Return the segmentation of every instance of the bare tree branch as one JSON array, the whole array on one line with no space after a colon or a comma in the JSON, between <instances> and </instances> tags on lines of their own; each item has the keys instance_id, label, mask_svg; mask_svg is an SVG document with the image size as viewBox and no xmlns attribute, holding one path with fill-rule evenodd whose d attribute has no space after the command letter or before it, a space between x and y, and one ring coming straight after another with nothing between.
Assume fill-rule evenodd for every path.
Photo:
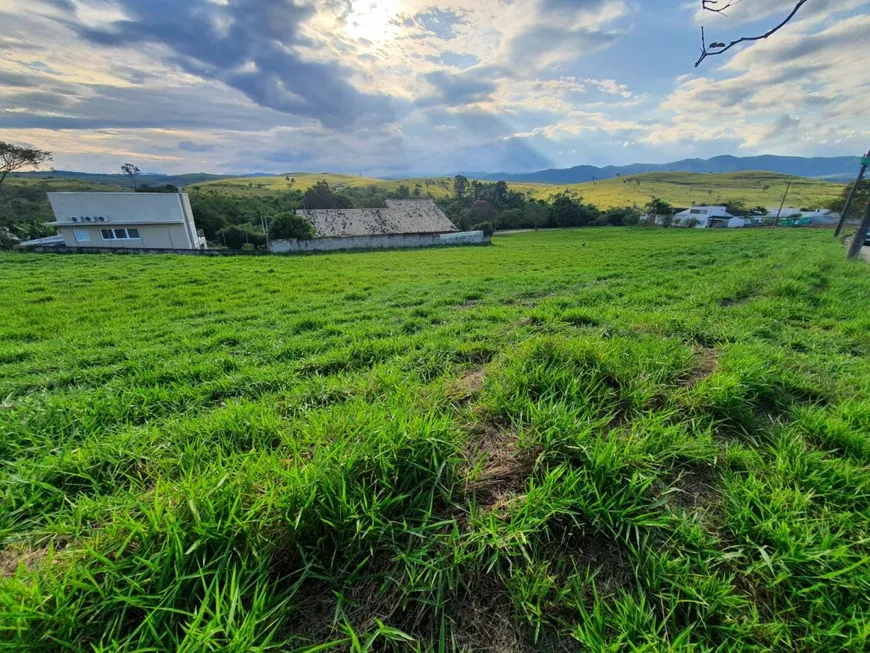
<instances>
[{"instance_id":1,"label":"bare tree branch","mask_svg":"<svg viewBox=\"0 0 870 653\"><path fill-rule=\"evenodd\" d=\"M788 16L776 26L762 35L740 38L727 44L722 42L714 42L707 46L706 44L704 28L702 26L702 41L701 56L695 64L696 69L707 57L720 55L726 52L738 44L766 39L776 33L791 21L802 7L809 0L799 0ZM725 11L743 0L702 0L702 9L714 13L724 14ZM721 2L726 2L720 7Z\"/></svg>"}]
</instances>

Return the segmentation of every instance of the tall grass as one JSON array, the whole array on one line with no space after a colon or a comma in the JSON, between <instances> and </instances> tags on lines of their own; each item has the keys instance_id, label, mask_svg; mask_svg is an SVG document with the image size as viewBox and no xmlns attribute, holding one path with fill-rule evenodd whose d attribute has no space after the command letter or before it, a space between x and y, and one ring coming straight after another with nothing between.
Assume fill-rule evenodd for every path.
<instances>
[{"instance_id":1,"label":"tall grass","mask_svg":"<svg viewBox=\"0 0 870 653\"><path fill-rule=\"evenodd\" d=\"M248 259L5 255L0 259L0 497L0 645L15 651L198 651L867 650L870 588L870 269L843 262L842 250L823 233L583 230L498 237L489 248Z\"/></svg>"}]
</instances>

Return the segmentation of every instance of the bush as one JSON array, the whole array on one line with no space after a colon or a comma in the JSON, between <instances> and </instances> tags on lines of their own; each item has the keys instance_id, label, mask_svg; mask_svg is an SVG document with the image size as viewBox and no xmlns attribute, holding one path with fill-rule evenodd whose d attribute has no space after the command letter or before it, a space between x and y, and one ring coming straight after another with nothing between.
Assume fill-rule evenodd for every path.
<instances>
[{"instance_id":1,"label":"bush","mask_svg":"<svg viewBox=\"0 0 870 653\"><path fill-rule=\"evenodd\" d=\"M495 230L494 225L490 222L483 222L477 224L472 227L472 231L483 231L486 236L492 236Z\"/></svg>"},{"instance_id":2,"label":"bush","mask_svg":"<svg viewBox=\"0 0 870 653\"><path fill-rule=\"evenodd\" d=\"M304 217L288 212L284 212L275 216L270 220L269 229L269 235L271 239L292 239L307 240L312 238L316 235L316 231L312 223Z\"/></svg>"},{"instance_id":3,"label":"bush","mask_svg":"<svg viewBox=\"0 0 870 653\"><path fill-rule=\"evenodd\" d=\"M265 235L259 230L251 224L244 224L242 225L231 225L224 228L217 232L217 238L218 242L231 249L242 249L247 242L255 247L263 247L266 243Z\"/></svg>"}]
</instances>

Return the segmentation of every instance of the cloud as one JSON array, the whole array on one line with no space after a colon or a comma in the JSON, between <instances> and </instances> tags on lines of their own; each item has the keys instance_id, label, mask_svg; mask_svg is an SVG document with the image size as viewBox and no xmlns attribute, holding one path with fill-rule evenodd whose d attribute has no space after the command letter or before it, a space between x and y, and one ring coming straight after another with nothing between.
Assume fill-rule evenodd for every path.
<instances>
[{"instance_id":1,"label":"cloud","mask_svg":"<svg viewBox=\"0 0 870 653\"><path fill-rule=\"evenodd\" d=\"M400 18L404 27L415 28L415 37L433 37L443 40L450 40L457 35L456 28L464 23L466 11L444 10L433 6L410 17Z\"/></svg>"},{"instance_id":2,"label":"cloud","mask_svg":"<svg viewBox=\"0 0 870 653\"><path fill-rule=\"evenodd\" d=\"M361 92L350 81L351 71L337 63L307 60L299 54L298 47L309 44L301 33L301 24L312 16L314 11L312 5L298 5L292 0L226 0L222 5L205 0L189 0L181 4L170 0L118 0L118 5L128 17L105 26L92 27L79 22L68 23L88 42L105 47L128 47L138 44L156 44L165 47L164 59L197 76L220 81L240 91L260 105L285 113L313 118L334 129L348 129L361 122L382 123L394 119L389 96Z\"/></svg>"},{"instance_id":3,"label":"cloud","mask_svg":"<svg viewBox=\"0 0 870 653\"><path fill-rule=\"evenodd\" d=\"M428 73L422 77L435 89L434 93L418 100L417 106L428 106L436 104L451 106L467 105L487 101L497 89L497 80L507 75L506 71L498 68L482 66L456 73L440 70Z\"/></svg>"},{"instance_id":4,"label":"cloud","mask_svg":"<svg viewBox=\"0 0 870 653\"><path fill-rule=\"evenodd\" d=\"M555 63L579 58L610 46L624 34L623 30L611 27L613 23L626 15L628 11L626 3L620 0L539 0L534 3L520 6L516 11L519 26L505 43L505 56L512 66L522 70L527 69L538 71Z\"/></svg>"},{"instance_id":5,"label":"cloud","mask_svg":"<svg viewBox=\"0 0 870 653\"><path fill-rule=\"evenodd\" d=\"M180 141L177 145L177 149L188 152L202 153L209 152L213 152L217 150L217 145L213 144L202 144L187 140L185 141Z\"/></svg>"}]
</instances>

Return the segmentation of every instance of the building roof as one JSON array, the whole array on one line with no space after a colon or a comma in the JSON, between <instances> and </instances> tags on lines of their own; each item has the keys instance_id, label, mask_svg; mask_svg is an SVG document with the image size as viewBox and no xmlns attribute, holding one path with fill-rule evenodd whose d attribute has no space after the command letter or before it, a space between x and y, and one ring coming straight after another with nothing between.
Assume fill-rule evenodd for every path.
<instances>
[{"instance_id":1,"label":"building roof","mask_svg":"<svg viewBox=\"0 0 870 653\"><path fill-rule=\"evenodd\" d=\"M412 233L441 233L458 231L447 216L430 200L387 200L387 208L373 209L298 209L296 213L309 219L315 227L317 237L341 237Z\"/></svg>"},{"instance_id":2,"label":"building roof","mask_svg":"<svg viewBox=\"0 0 870 653\"><path fill-rule=\"evenodd\" d=\"M64 244L64 238L60 235L54 235L46 237L19 242L19 247L24 248L42 246L59 246Z\"/></svg>"}]
</instances>

